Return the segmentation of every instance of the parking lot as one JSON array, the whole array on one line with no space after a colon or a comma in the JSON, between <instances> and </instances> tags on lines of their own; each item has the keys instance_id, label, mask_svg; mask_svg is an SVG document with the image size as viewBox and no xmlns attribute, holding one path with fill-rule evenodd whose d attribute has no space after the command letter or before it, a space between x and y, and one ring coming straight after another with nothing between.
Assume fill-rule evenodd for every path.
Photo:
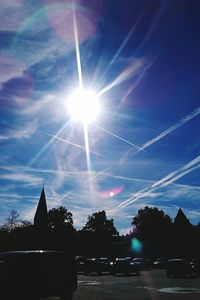
<instances>
[{"instance_id":1,"label":"parking lot","mask_svg":"<svg viewBox=\"0 0 200 300\"><path fill-rule=\"evenodd\" d=\"M74 295L73 300L142 300L151 299L155 300L159 299L182 300L187 299L193 300L200 299L200 277L190 278L167 278L164 270L152 270L150 271L142 271L139 276L124 276L120 275L112 276L108 275L96 276L96 274L89 276L79 275L79 279L78 288Z\"/></svg>"}]
</instances>

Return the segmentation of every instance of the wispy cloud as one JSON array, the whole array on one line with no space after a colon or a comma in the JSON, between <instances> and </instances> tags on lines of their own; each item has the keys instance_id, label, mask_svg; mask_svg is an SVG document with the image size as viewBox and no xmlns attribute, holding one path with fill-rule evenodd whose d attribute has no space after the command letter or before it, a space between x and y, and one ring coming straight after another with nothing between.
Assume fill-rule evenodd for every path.
<instances>
[{"instance_id":1,"label":"wispy cloud","mask_svg":"<svg viewBox=\"0 0 200 300\"><path fill-rule=\"evenodd\" d=\"M7 32L15 31L25 20L27 16L28 10L28 5L22 5L22 1L14 0L6 0L8 1L4 2L1 3L0 12L1 17L0 22L0 27L2 31L9 31Z\"/></svg>"},{"instance_id":2,"label":"wispy cloud","mask_svg":"<svg viewBox=\"0 0 200 300\"><path fill-rule=\"evenodd\" d=\"M17 59L12 57L13 56L7 53L1 53L0 56L0 84L2 84L12 78L14 78L22 76L25 69L26 69L26 65L22 62ZM0 90L1 90L3 86L0 86Z\"/></svg>"},{"instance_id":3,"label":"wispy cloud","mask_svg":"<svg viewBox=\"0 0 200 300\"><path fill-rule=\"evenodd\" d=\"M40 99L33 101L32 101L22 108L19 112L19 114L27 116L28 115L37 115L40 111L45 109L45 111L49 110L49 107L54 108L55 108L55 103L57 104L59 100L58 96L51 94L48 93L47 95L42 95L44 94L38 95ZM54 111L55 113L55 110Z\"/></svg>"},{"instance_id":4,"label":"wispy cloud","mask_svg":"<svg viewBox=\"0 0 200 300\"><path fill-rule=\"evenodd\" d=\"M22 6L17 1L13 1L13 5L10 2L0 6L0 14L2 17L0 23L0 27L9 43L8 47L0 54L0 85L14 78L22 76L25 71L37 64L44 61L48 58L57 57L55 58L61 57L72 50L75 46L72 44L65 44L55 35L53 29L45 16L44 6L36 4L27 4L24 2ZM45 40L42 36L45 35Z\"/></svg>"},{"instance_id":5,"label":"wispy cloud","mask_svg":"<svg viewBox=\"0 0 200 300\"><path fill-rule=\"evenodd\" d=\"M200 221L200 210L198 211L194 210L196 211L192 210L188 210L187 215L189 219L192 218L192 219L196 219L199 224Z\"/></svg>"},{"instance_id":6,"label":"wispy cloud","mask_svg":"<svg viewBox=\"0 0 200 300\"><path fill-rule=\"evenodd\" d=\"M0 175L0 179L2 179L6 180L19 182L26 183L33 185L41 185L43 181L43 179L39 177L31 175L32 174L28 174L20 173L16 174L12 173L13 174L2 174Z\"/></svg>"},{"instance_id":7,"label":"wispy cloud","mask_svg":"<svg viewBox=\"0 0 200 300\"><path fill-rule=\"evenodd\" d=\"M146 60L144 59L135 59L130 63L128 67L123 70L112 82L103 88L101 90L98 94L100 96L122 83L126 80L135 76L138 76L141 71L144 67L145 69Z\"/></svg>"},{"instance_id":8,"label":"wispy cloud","mask_svg":"<svg viewBox=\"0 0 200 300\"><path fill-rule=\"evenodd\" d=\"M4 141L14 139L25 139L29 138L37 132L38 126L38 120L36 119L31 122L24 124L23 123L23 127L16 129L12 129L8 130L3 134L5 135L0 135L0 141Z\"/></svg>"}]
</instances>

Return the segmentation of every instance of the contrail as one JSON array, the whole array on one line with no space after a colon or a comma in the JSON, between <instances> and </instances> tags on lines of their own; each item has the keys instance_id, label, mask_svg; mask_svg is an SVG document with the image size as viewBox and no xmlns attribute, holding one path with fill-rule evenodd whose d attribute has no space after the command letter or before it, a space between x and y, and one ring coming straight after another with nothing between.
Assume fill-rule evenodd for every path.
<instances>
[{"instance_id":1,"label":"contrail","mask_svg":"<svg viewBox=\"0 0 200 300\"><path fill-rule=\"evenodd\" d=\"M151 62L149 63L145 66L143 70L136 80L127 91L121 101L119 106L121 106L132 92L137 88L144 76L151 66L152 66L153 62Z\"/></svg>"},{"instance_id":2,"label":"contrail","mask_svg":"<svg viewBox=\"0 0 200 300\"><path fill-rule=\"evenodd\" d=\"M126 80L138 74L138 72L145 64L145 60L143 59L137 59L139 60L134 60L133 63L132 63L119 75L109 84L99 91L98 96L100 96L110 90L114 87L120 84Z\"/></svg>"},{"instance_id":3,"label":"contrail","mask_svg":"<svg viewBox=\"0 0 200 300\"><path fill-rule=\"evenodd\" d=\"M131 28L127 35L123 41L121 45L114 55L112 59L105 70L101 76L99 81L103 80L102 79L105 75L116 60L119 56L127 44L131 37L137 27L139 23L143 17L147 9L144 9L143 13L140 15L138 19Z\"/></svg>"},{"instance_id":4,"label":"contrail","mask_svg":"<svg viewBox=\"0 0 200 300\"><path fill-rule=\"evenodd\" d=\"M199 168L200 168L200 164L197 164L199 165L193 167L189 169L184 171L176 176L170 180L161 185L161 187L164 187L169 185L176 181L180 178L181 178L191 172Z\"/></svg>"},{"instance_id":5,"label":"contrail","mask_svg":"<svg viewBox=\"0 0 200 300\"><path fill-rule=\"evenodd\" d=\"M128 144L140 150L140 151L144 150L142 149L136 145L121 137L111 132L104 129L96 124L92 124L92 125L105 132L113 136L114 137L118 138L119 140L123 141Z\"/></svg>"},{"instance_id":6,"label":"contrail","mask_svg":"<svg viewBox=\"0 0 200 300\"><path fill-rule=\"evenodd\" d=\"M83 150L86 151L86 148L83 146L72 142L56 136L51 134L48 134L48 136L50 136L65 143L73 146ZM89 152L102 157L106 157L105 156L101 154L91 150L88 150Z\"/></svg>"},{"instance_id":7,"label":"contrail","mask_svg":"<svg viewBox=\"0 0 200 300\"><path fill-rule=\"evenodd\" d=\"M32 158L32 159L28 164L28 166L32 166L36 161L36 160L40 158L43 153L47 150L54 141L54 136L52 135L53 138L45 145L44 146L36 155L36 156ZM68 122L64 124L64 126L60 128L60 129L57 133L57 135L61 134L64 130L70 123L70 121L68 121Z\"/></svg>"},{"instance_id":8,"label":"contrail","mask_svg":"<svg viewBox=\"0 0 200 300\"><path fill-rule=\"evenodd\" d=\"M91 181L95 179L101 175L105 174L106 172L112 168L113 167L109 167L99 172L93 176L92 175L90 179Z\"/></svg>"},{"instance_id":9,"label":"contrail","mask_svg":"<svg viewBox=\"0 0 200 300\"><path fill-rule=\"evenodd\" d=\"M166 176L152 185L153 188L157 186L161 186L170 180L172 179L170 178L175 178L178 174L179 173L185 172L186 171L191 168L195 165L200 162L200 155L198 156L194 159L190 161L190 162L186 164L182 167L170 173Z\"/></svg>"},{"instance_id":10,"label":"contrail","mask_svg":"<svg viewBox=\"0 0 200 300\"><path fill-rule=\"evenodd\" d=\"M121 209L131 204L139 199L144 197L151 193L151 192L163 187L165 187L173 183L187 174L199 168L200 168L200 155L194 159L189 162L180 168L168 174L168 175L164 177L160 180L153 184L152 184L150 188L145 188L135 193L129 198L121 203L116 207L108 211L107 214L109 215L116 211Z\"/></svg>"},{"instance_id":11,"label":"contrail","mask_svg":"<svg viewBox=\"0 0 200 300\"><path fill-rule=\"evenodd\" d=\"M146 189L141 190L133 195L128 199L123 202L117 207L113 210L110 211L113 211L123 208L141 198L145 196L146 196L153 191L170 184L194 170L200 167L200 165L194 166L194 167L192 166L200 161L200 156L197 156L197 157L182 167L164 177L164 178L158 181L149 188L144 188ZM166 179L171 179L168 181L166 181Z\"/></svg>"},{"instance_id":12,"label":"contrail","mask_svg":"<svg viewBox=\"0 0 200 300\"><path fill-rule=\"evenodd\" d=\"M152 139L147 142L142 146L141 147L138 151L132 154L132 155L136 155L139 152L145 149L158 141L164 137L180 127L200 114L200 107L194 110L194 111L182 118L176 123L172 126L165 130L161 133Z\"/></svg>"},{"instance_id":13,"label":"contrail","mask_svg":"<svg viewBox=\"0 0 200 300\"><path fill-rule=\"evenodd\" d=\"M73 191L68 191L67 193L61 196L60 200L62 201L66 198L68 198L68 197L72 192Z\"/></svg>"}]
</instances>

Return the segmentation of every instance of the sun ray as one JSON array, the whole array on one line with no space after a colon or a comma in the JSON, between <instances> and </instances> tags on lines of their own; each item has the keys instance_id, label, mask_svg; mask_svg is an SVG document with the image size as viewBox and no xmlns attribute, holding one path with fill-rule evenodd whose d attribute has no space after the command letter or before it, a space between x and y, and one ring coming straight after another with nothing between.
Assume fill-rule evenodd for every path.
<instances>
[{"instance_id":1,"label":"sun ray","mask_svg":"<svg viewBox=\"0 0 200 300\"><path fill-rule=\"evenodd\" d=\"M75 45L76 55L77 67L79 82L79 88L83 89L83 80L82 76L81 59L80 54L79 41L78 32L76 16L76 12L75 7L73 2L73 21L74 35Z\"/></svg>"},{"instance_id":2,"label":"sun ray","mask_svg":"<svg viewBox=\"0 0 200 300\"><path fill-rule=\"evenodd\" d=\"M79 40L77 23L75 7L73 4L73 17L74 37L75 42L76 56L77 68L79 83L79 88L80 90L84 90L83 84L83 80L81 62L81 57L79 45ZM88 177L89 187L89 197L91 202L92 202L93 196L93 186L91 180L90 181L91 175L91 169L90 152L89 141L88 130L88 126L86 122L83 122L84 138L85 144L85 148L86 160Z\"/></svg>"},{"instance_id":3,"label":"sun ray","mask_svg":"<svg viewBox=\"0 0 200 300\"><path fill-rule=\"evenodd\" d=\"M89 143L88 132L88 128L87 124L84 124L84 137L85 141L86 155L87 168L90 173L91 167L91 165L89 151L90 153L89 147Z\"/></svg>"}]
</instances>

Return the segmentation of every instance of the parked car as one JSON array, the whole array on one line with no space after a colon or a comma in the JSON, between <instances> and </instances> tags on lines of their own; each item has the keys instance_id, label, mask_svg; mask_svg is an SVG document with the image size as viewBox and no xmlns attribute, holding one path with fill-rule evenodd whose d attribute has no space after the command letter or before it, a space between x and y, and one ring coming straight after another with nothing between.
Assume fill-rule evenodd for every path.
<instances>
[{"instance_id":1,"label":"parked car","mask_svg":"<svg viewBox=\"0 0 200 300\"><path fill-rule=\"evenodd\" d=\"M166 264L167 260L166 258L158 258L154 261L153 266L154 268L161 269L165 269L166 268Z\"/></svg>"},{"instance_id":2,"label":"parked car","mask_svg":"<svg viewBox=\"0 0 200 300\"><path fill-rule=\"evenodd\" d=\"M85 260L84 267L84 275L88 275L90 273L97 273L97 275L101 275L102 271L102 267L101 262L99 258L89 258Z\"/></svg>"},{"instance_id":3,"label":"parked car","mask_svg":"<svg viewBox=\"0 0 200 300\"><path fill-rule=\"evenodd\" d=\"M52 251L35 250L31 251L13 251L5 252L0 254L0 265L1 299L39 299L40 297L53 296L59 296L63 300L71 300L74 292L77 287L77 273L75 261L73 256L71 253L63 251Z\"/></svg>"},{"instance_id":4,"label":"parked car","mask_svg":"<svg viewBox=\"0 0 200 300\"><path fill-rule=\"evenodd\" d=\"M117 273L122 273L126 275L133 273L136 273L134 274L139 275L140 271L139 265L134 262L133 261L131 257L124 257L122 258L116 258L111 264L111 272L114 276Z\"/></svg>"},{"instance_id":5,"label":"parked car","mask_svg":"<svg viewBox=\"0 0 200 300\"><path fill-rule=\"evenodd\" d=\"M185 277L188 275L192 277L195 273L194 266L192 262L188 260L180 258L181 259L170 259L167 261L166 268L166 273L167 277L173 276L176 277Z\"/></svg>"},{"instance_id":6,"label":"parked car","mask_svg":"<svg viewBox=\"0 0 200 300\"><path fill-rule=\"evenodd\" d=\"M111 270L111 264L110 266L111 260L109 258L105 257L103 257L99 258L99 259L101 263L101 272L109 272L110 274Z\"/></svg>"},{"instance_id":7,"label":"parked car","mask_svg":"<svg viewBox=\"0 0 200 300\"><path fill-rule=\"evenodd\" d=\"M78 273L83 273L84 271L85 258L82 256L76 256L75 259L77 265L77 269Z\"/></svg>"},{"instance_id":8,"label":"parked car","mask_svg":"<svg viewBox=\"0 0 200 300\"><path fill-rule=\"evenodd\" d=\"M110 259L105 257L100 257L102 258L89 258L85 260L83 268L84 268L84 274L87 275L90 273L97 273L97 275L100 275L105 272L109 272L110 274L110 268L111 270L110 263Z\"/></svg>"},{"instance_id":9,"label":"parked car","mask_svg":"<svg viewBox=\"0 0 200 300\"><path fill-rule=\"evenodd\" d=\"M194 270L196 273L196 274L200 275L200 258L194 258L192 261L194 265Z\"/></svg>"},{"instance_id":10,"label":"parked car","mask_svg":"<svg viewBox=\"0 0 200 300\"><path fill-rule=\"evenodd\" d=\"M151 268L151 263L149 259L143 258L134 258L133 261L134 262L137 264L140 270L150 270Z\"/></svg>"}]
</instances>

